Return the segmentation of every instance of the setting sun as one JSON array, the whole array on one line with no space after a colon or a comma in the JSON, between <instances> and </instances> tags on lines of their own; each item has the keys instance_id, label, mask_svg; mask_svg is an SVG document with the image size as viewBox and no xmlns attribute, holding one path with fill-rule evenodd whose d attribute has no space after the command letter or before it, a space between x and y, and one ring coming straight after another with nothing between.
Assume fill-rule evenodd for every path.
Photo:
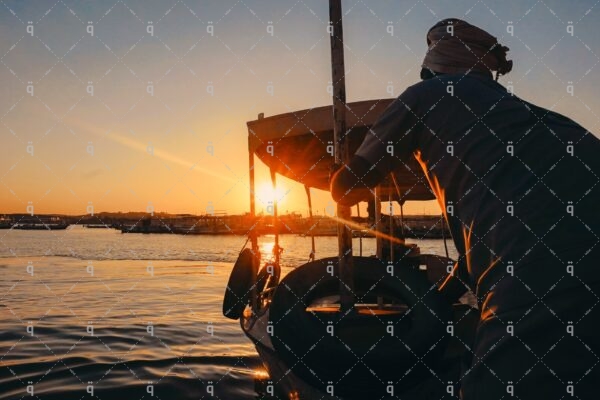
<instances>
[{"instance_id":1,"label":"setting sun","mask_svg":"<svg viewBox=\"0 0 600 400\"><path fill-rule=\"evenodd\" d=\"M257 202L260 204L266 204L269 202L276 201L281 204L286 198L289 190L285 191L282 187L273 187L270 182L263 182L257 186L256 193Z\"/></svg>"}]
</instances>

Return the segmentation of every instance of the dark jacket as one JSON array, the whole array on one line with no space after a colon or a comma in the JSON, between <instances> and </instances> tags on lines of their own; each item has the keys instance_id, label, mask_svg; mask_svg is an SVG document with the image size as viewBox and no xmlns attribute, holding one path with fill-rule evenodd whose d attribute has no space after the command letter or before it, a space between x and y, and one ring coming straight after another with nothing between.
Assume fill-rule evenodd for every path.
<instances>
[{"instance_id":1,"label":"dark jacket","mask_svg":"<svg viewBox=\"0 0 600 400\"><path fill-rule=\"evenodd\" d=\"M599 268L587 255L590 249L600 245L600 140L575 122L561 115L533 105L513 95L490 77L478 74L438 76L409 87L384 113L372 128L350 164L353 174L344 170L332 179L332 194L336 200L349 205L360 199L353 195L366 186L373 186L390 173L404 167L403 162L414 156L419 161L445 215L470 284L482 300L492 289L513 284L517 270L521 280L532 289L530 298L510 299L514 304L534 301L568 273L567 265L572 262L576 274L592 280L600 280ZM386 148L393 141L393 156ZM370 172L364 167L373 165L376 169Z\"/></svg>"}]
</instances>

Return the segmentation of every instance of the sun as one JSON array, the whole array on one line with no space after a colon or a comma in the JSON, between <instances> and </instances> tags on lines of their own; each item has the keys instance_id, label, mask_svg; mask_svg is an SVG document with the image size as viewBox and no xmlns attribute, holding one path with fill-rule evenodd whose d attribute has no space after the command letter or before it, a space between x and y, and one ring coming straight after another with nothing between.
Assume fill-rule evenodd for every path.
<instances>
[{"instance_id":1,"label":"sun","mask_svg":"<svg viewBox=\"0 0 600 400\"><path fill-rule=\"evenodd\" d=\"M279 187L272 188L274 187L269 182L265 182L258 185L256 189L256 198L259 203L265 203L272 202L276 200L280 204L286 197L283 189Z\"/></svg>"}]
</instances>

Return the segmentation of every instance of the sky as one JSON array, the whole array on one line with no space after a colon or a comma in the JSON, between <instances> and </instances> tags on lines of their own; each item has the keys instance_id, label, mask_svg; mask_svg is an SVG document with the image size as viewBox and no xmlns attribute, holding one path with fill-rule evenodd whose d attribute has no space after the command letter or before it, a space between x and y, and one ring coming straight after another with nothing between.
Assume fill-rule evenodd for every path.
<instances>
[{"instance_id":1,"label":"sky","mask_svg":"<svg viewBox=\"0 0 600 400\"><path fill-rule=\"evenodd\" d=\"M266 116L332 104L326 89L331 78L327 2L322 0L262 1L156 1L144 0L102 1L2 1L0 10L0 213L25 212L28 205L34 205L36 213L84 214L90 203L98 211L145 211L149 205L157 212L204 214L210 204L219 212L241 213L249 210L247 123L261 113ZM597 0L441 1L387 1L343 0L347 99L353 101L391 97L386 88L391 81L396 95L419 80L420 65L426 50L425 32L440 19L458 17L485 29L510 48L509 56L514 62L513 72L500 79L501 84L512 85L517 96L570 117L598 136L600 132L600 7ZM279 182L281 212L307 212L304 187L282 178ZM265 209L269 196L264 188L268 180L267 168L257 163L258 211ZM437 202L408 203L404 212L439 214ZM314 191L315 210L322 210L331 201L329 193Z\"/></svg>"}]
</instances>

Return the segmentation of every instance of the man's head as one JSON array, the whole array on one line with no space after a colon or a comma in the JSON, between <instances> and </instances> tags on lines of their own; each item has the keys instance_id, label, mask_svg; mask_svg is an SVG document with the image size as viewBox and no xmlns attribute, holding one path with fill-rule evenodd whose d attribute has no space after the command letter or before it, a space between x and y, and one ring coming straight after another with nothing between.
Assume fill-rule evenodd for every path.
<instances>
[{"instance_id":1,"label":"man's head","mask_svg":"<svg viewBox=\"0 0 600 400\"><path fill-rule=\"evenodd\" d=\"M427 40L428 50L422 65L421 78L426 79L436 74L442 74L467 73L472 71L488 73L496 72L496 78L511 71L513 65L512 60L506 60L506 54L509 48L499 44L496 38L483 30L459 19L452 18L440 21L427 32Z\"/></svg>"}]
</instances>

